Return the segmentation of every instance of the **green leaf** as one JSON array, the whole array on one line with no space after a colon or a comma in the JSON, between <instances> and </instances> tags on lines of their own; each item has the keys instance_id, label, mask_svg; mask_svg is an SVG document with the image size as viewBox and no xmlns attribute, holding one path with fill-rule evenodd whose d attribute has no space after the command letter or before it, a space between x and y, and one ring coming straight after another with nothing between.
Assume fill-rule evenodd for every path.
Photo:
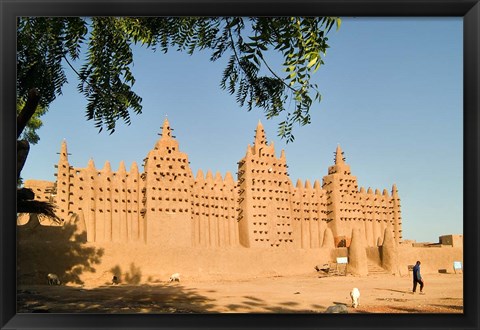
<instances>
[{"instance_id":1,"label":"green leaf","mask_svg":"<svg viewBox=\"0 0 480 330\"><path fill-rule=\"evenodd\" d=\"M315 64L316 62L317 64L318 58L319 57L314 57L307 65L308 69L309 68Z\"/></svg>"}]
</instances>

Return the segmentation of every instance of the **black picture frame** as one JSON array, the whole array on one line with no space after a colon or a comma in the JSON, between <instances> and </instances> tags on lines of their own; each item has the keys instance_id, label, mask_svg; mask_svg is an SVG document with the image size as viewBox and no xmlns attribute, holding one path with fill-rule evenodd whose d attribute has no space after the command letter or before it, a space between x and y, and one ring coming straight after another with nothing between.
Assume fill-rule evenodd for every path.
<instances>
[{"instance_id":1,"label":"black picture frame","mask_svg":"<svg viewBox=\"0 0 480 330\"><path fill-rule=\"evenodd\" d=\"M256 328L260 329L347 328L383 329L410 328L443 328L454 329L479 328L478 299L479 295L478 272L480 242L478 202L479 130L479 112L480 6L477 0L303 0L296 1L274 0L180 0L120 1L30 0L24 1L0 0L0 73L0 147L1 151L0 166L0 247L1 256L0 289L0 329L224 329ZM16 314L16 228L15 224L16 184L15 176L16 160L15 116L13 110L15 106L15 17L20 16L94 16L100 16L179 16L344 16L415 16L455 16L464 18L464 237L464 314L352 314L348 315L316 314L200 314L162 315L140 314L136 315L120 314Z\"/></svg>"}]
</instances>

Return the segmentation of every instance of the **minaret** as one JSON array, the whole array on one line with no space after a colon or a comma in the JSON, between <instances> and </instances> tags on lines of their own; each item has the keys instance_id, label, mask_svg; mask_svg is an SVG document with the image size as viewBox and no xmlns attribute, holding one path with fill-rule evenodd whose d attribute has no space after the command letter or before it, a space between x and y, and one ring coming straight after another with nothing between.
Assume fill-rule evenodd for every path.
<instances>
[{"instance_id":1,"label":"minaret","mask_svg":"<svg viewBox=\"0 0 480 330\"><path fill-rule=\"evenodd\" d=\"M68 157L67 144L65 138L62 142L60 154L60 159L61 163L63 161L68 162Z\"/></svg>"},{"instance_id":2,"label":"minaret","mask_svg":"<svg viewBox=\"0 0 480 330\"><path fill-rule=\"evenodd\" d=\"M334 164L328 168L328 175L323 178L326 193L327 205L327 213L332 220L328 222L328 228L331 229L334 236L335 246L339 247L344 246L348 246L353 228L352 225L357 222L354 215L356 211L355 204L358 192L357 178L350 173L350 167L345 161L341 147L337 144L334 160Z\"/></svg>"},{"instance_id":3,"label":"minaret","mask_svg":"<svg viewBox=\"0 0 480 330\"><path fill-rule=\"evenodd\" d=\"M61 145L59 161L57 166L58 170L57 175L57 187L56 204L58 208L56 212L60 219L66 221L70 213L69 205L70 205L70 165L68 159L67 143L64 138Z\"/></svg>"},{"instance_id":4,"label":"minaret","mask_svg":"<svg viewBox=\"0 0 480 330\"><path fill-rule=\"evenodd\" d=\"M147 244L158 244L173 247L189 247L193 246L192 235L194 228L191 222L191 191L194 181L187 155L179 150L179 144L172 134L173 130L170 126L168 119L165 119L163 123L161 137L155 144L154 149L150 151L145 159L144 172L142 176L145 185L142 189L143 193L143 214L145 214Z\"/></svg>"},{"instance_id":5,"label":"minaret","mask_svg":"<svg viewBox=\"0 0 480 330\"><path fill-rule=\"evenodd\" d=\"M171 130L170 125L168 119L165 119L163 124L162 131L162 140L168 140L172 139Z\"/></svg>"},{"instance_id":6,"label":"minaret","mask_svg":"<svg viewBox=\"0 0 480 330\"><path fill-rule=\"evenodd\" d=\"M290 192L291 182L288 177L286 159L283 151L280 158L276 158L273 143L267 144L263 126L259 120L255 132L254 145L248 148L245 157L238 162L238 176L239 192L238 201L239 205L238 222L240 245L247 247L276 247L288 245L293 245L292 230L290 214Z\"/></svg>"},{"instance_id":7,"label":"minaret","mask_svg":"<svg viewBox=\"0 0 480 330\"><path fill-rule=\"evenodd\" d=\"M259 119L259 121L257 125L255 136L254 149L256 154L258 153L261 148L267 145L265 133L263 126Z\"/></svg>"},{"instance_id":8,"label":"minaret","mask_svg":"<svg viewBox=\"0 0 480 330\"><path fill-rule=\"evenodd\" d=\"M335 153L334 165L329 167L329 174L338 173L346 175L350 175L350 166L345 162L344 153L341 148L339 144L338 143Z\"/></svg>"},{"instance_id":9,"label":"minaret","mask_svg":"<svg viewBox=\"0 0 480 330\"><path fill-rule=\"evenodd\" d=\"M345 164L345 162L343 156L343 152L339 144L338 144L336 149L335 156L335 165L341 165Z\"/></svg>"},{"instance_id":10,"label":"minaret","mask_svg":"<svg viewBox=\"0 0 480 330\"><path fill-rule=\"evenodd\" d=\"M173 150L178 150L178 143L174 138L172 134L172 130L169 123L168 119L165 119L163 124L162 129L161 137L157 142L154 148L156 150L160 149L161 148L169 147Z\"/></svg>"}]
</instances>

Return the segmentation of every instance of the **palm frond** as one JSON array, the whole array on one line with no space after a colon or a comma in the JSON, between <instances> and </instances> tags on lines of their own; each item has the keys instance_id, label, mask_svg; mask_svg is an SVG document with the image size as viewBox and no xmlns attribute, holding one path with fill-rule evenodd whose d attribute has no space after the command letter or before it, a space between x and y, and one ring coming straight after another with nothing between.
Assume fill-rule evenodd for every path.
<instances>
[{"instance_id":1,"label":"palm frond","mask_svg":"<svg viewBox=\"0 0 480 330\"><path fill-rule=\"evenodd\" d=\"M55 214L55 210L56 206L49 202L33 200L17 199L17 213L29 213L40 214L45 216L59 224L63 221Z\"/></svg>"}]
</instances>

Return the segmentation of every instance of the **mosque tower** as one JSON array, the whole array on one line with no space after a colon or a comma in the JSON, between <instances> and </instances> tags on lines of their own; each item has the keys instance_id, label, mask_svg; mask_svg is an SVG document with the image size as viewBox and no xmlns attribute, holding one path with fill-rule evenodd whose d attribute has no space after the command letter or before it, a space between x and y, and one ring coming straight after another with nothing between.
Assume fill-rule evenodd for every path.
<instances>
[{"instance_id":1,"label":"mosque tower","mask_svg":"<svg viewBox=\"0 0 480 330\"><path fill-rule=\"evenodd\" d=\"M290 196L291 182L288 176L285 154L283 149L280 158L276 158L273 143L267 145L264 129L260 121L256 129L254 145L247 147L246 155L238 162L239 206L238 220L240 244L246 247L276 247L293 245L293 231L290 216Z\"/></svg>"},{"instance_id":2,"label":"mosque tower","mask_svg":"<svg viewBox=\"0 0 480 330\"><path fill-rule=\"evenodd\" d=\"M180 152L178 143L172 135L172 130L167 119L164 120L161 137L157 142L154 149L150 151L144 161L144 172L141 176L145 184L142 190L142 201L143 207L141 214L145 220L146 244L157 244L174 247L192 247L191 200L191 190L193 186L193 178L189 163L187 154Z\"/></svg>"},{"instance_id":3,"label":"mosque tower","mask_svg":"<svg viewBox=\"0 0 480 330\"><path fill-rule=\"evenodd\" d=\"M351 175L350 167L345 161L341 147L338 144L335 154L335 163L328 168L328 175L323 177L323 188L326 192L327 196L327 218L328 226L332 231L334 236L335 246L348 246L352 229L351 225L358 222L360 215L356 205L356 199L358 191L357 178Z\"/></svg>"},{"instance_id":4,"label":"mosque tower","mask_svg":"<svg viewBox=\"0 0 480 330\"><path fill-rule=\"evenodd\" d=\"M68 160L67 144L64 139L61 146L59 161L57 166L58 170L56 174L57 178L57 192L55 200L55 203L57 207L56 213L59 218L65 221L71 213L70 210L70 184L71 172L70 174L71 167Z\"/></svg>"}]
</instances>

